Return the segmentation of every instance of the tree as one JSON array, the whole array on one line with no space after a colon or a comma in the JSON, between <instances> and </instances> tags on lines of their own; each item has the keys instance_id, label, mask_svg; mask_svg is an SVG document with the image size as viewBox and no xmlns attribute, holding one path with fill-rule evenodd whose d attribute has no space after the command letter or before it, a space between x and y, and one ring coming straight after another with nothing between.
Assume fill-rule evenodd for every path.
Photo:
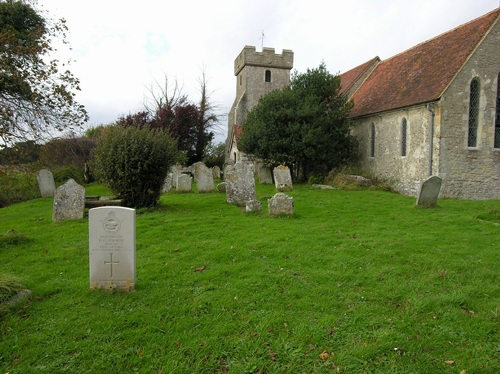
<instances>
[{"instance_id":1,"label":"tree","mask_svg":"<svg viewBox=\"0 0 500 374\"><path fill-rule=\"evenodd\" d=\"M132 126L128 127L110 126L104 130L99 138L95 149L93 166L96 174L112 191L125 200L127 206L137 208L148 207L156 205L161 194L161 190L168 171L173 164L177 152L175 143L167 132L160 130L152 130L148 127L140 128Z\"/></svg>"},{"instance_id":2,"label":"tree","mask_svg":"<svg viewBox=\"0 0 500 374\"><path fill-rule=\"evenodd\" d=\"M329 73L323 63L317 69L308 69L306 73L301 74L294 72L290 85L261 97L258 104L248 114L238 146L241 150L269 163L281 163L295 168L295 173L303 180L313 173L324 172L344 164L355 156L355 139L350 135L348 115L353 106L340 91L340 78Z\"/></svg>"},{"instance_id":3,"label":"tree","mask_svg":"<svg viewBox=\"0 0 500 374\"><path fill-rule=\"evenodd\" d=\"M4 144L10 144L18 140L35 139L41 137L53 129L60 130L78 127L89 119L84 107L75 101L75 90L79 90L79 81L66 67L70 62L61 64L58 60L49 58L55 50L52 46L55 38L60 39L65 45L67 28L64 19L55 22L45 18L26 1L16 0L0 0L0 138Z\"/></svg>"}]
</instances>

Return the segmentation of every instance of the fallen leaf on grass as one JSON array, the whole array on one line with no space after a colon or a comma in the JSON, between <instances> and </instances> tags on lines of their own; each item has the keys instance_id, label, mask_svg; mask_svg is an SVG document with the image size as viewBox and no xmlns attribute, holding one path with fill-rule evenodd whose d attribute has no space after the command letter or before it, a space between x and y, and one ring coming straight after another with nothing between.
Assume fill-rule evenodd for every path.
<instances>
[{"instance_id":1,"label":"fallen leaf on grass","mask_svg":"<svg viewBox=\"0 0 500 374\"><path fill-rule=\"evenodd\" d=\"M196 272L201 272L205 270L206 266L204 265L201 266L196 268L195 271Z\"/></svg>"},{"instance_id":2,"label":"fallen leaf on grass","mask_svg":"<svg viewBox=\"0 0 500 374\"><path fill-rule=\"evenodd\" d=\"M444 363L447 365L452 366L456 363L455 362L451 360L446 360Z\"/></svg>"},{"instance_id":3,"label":"fallen leaf on grass","mask_svg":"<svg viewBox=\"0 0 500 374\"><path fill-rule=\"evenodd\" d=\"M328 353L325 351L324 351L319 355L322 360L328 360L329 356L330 357L329 353Z\"/></svg>"}]
</instances>

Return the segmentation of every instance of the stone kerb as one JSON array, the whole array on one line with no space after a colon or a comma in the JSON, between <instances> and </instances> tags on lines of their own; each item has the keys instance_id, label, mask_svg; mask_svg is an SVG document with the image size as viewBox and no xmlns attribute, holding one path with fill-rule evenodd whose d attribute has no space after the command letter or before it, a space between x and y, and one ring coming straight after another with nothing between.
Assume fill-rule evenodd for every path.
<instances>
[{"instance_id":1,"label":"stone kerb","mask_svg":"<svg viewBox=\"0 0 500 374\"><path fill-rule=\"evenodd\" d=\"M38 172L37 177L37 179L41 196L42 197L53 197L55 192L55 183L53 175L50 170L46 169L42 169Z\"/></svg>"},{"instance_id":2,"label":"stone kerb","mask_svg":"<svg viewBox=\"0 0 500 374\"><path fill-rule=\"evenodd\" d=\"M131 291L135 289L136 279L136 213L134 209L122 207L102 207L89 209L89 251L90 289L104 289L110 291L117 289L125 291Z\"/></svg>"},{"instance_id":3,"label":"stone kerb","mask_svg":"<svg viewBox=\"0 0 500 374\"><path fill-rule=\"evenodd\" d=\"M293 197L291 197L282 192L276 194L270 199L268 199L268 203L269 215L275 216L282 215L294 215L294 201Z\"/></svg>"},{"instance_id":4,"label":"stone kerb","mask_svg":"<svg viewBox=\"0 0 500 374\"><path fill-rule=\"evenodd\" d=\"M292 191L293 187L292 182L290 170L287 166L281 165L274 168L273 172L275 183L276 190L280 192Z\"/></svg>"},{"instance_id":5,"label":"stone kerb","mask_svg":"<svg viewBox=\"0 0 500 374\"><path fill-rule=\"evenodd\" d=\"M437 200L440 192L442 181L441 177L435 176L431 176L425 180L422 184L417 198L416 205L418 206L433 207L437 207Z\"/></svg>"},{"instance_id":6,"label":"stone kerb","mask_svg":"<svg viewBox=\"0 0 500 374\"><path fill-rule=\"evenodd\" d=\"M244 163L238 162L233 165L227 165L224 174L226 186L226 198L228 203L240 206L245 207L247 202L252 200L256 200L256 191L252 165Z\"/></svg>"},{"instance_id":7,"label":"stone kerb","mask_svg":"<svg viewBox=\"0 0 500 374\"><path fill-rule=\"evenodd\" d=\"M197 162L192 165L192 170L194 177L198 193L199 192L210 192L214 191L214 179L212 170L206 166L203 162Z\"/></svg>"},{"instance_id":8,"label":"stone kerb","mask_svg":"<svg viewBox=\"0 0 500 374\"><path fill-rule=\"evenodd\" d=\"M85 188L77 183L72 179L69 179L66 183L57 188L54 195L52 218L53 221L77 220L83 218L85 205Z\"/></svg>"}]
</instances>

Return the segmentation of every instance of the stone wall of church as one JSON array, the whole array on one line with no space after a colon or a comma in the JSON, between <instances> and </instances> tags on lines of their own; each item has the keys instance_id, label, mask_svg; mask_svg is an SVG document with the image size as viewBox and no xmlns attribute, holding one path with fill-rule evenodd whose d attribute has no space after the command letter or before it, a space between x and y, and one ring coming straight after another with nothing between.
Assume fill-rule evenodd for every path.
<instances>
[{"instance_id":1,"label":"stone wall of church","mask_svg":"<svg viewBox=\"0 0 500 374\"><path fill-rule=\"evenodd\" d=\"M496 108L500 69L500 23L497 23L468 61L444 94L441 101L443 106L442 119L441 174L444 179L443 194L452 197L475 199L500 199L500 148L494 148L495 120L495 111L500 109ZM468 134L470 87L471 80L478 77L480 84L479 113L477 143L477 147L468 147Z\"/></svg>"},{"instance_id":2,"label":"stone wall of church","mask_svg":"<svg viewBox=\"0 0 500 374\"><path fill-rule=\"evenodd\" d=\"M405 195L416 196L421 184L429 175L429 162L430 154L429 150L431 114L425 106L421 105L359 119L353 127L352 133L358 138L360 146L361 164L362 168L368 173L387 180L400 192ZM438 133L435 126L433 149L432 173L436 174L438 166L438 160L436 156L440 144L436 141ZM406 118L406 141L403 140L403 122ZM374 137L372 140L372 125L374 130ZM406 152L402 151L406 142Z\"/></svg>"}]
</instances>

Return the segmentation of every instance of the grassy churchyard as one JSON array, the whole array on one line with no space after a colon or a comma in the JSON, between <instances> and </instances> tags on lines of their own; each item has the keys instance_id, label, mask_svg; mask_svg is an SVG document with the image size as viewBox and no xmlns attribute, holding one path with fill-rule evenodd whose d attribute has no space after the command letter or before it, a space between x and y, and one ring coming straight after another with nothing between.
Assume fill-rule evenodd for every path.
<instances>
[{"instance_id":1,"label":"grassy churchyard","mask_svg":"<svg viewBox=\"0 0 500 374\"><path fill-rule=\"evenodd\" d=\"M294 185L295 217L268 217L266 200L274 194L274 186L257 186L257 195L263 204L263 213L247 213L225 202L225 194L163 194L159 209L137 211L137 291L128 293L89 289L88 219L55 223L51 221L52 198L41 198L0 209L0 274L14 276L33 293L28 301L13 308L0 310L0 373L11 373L405 373L500 373L500 201L438 200L438 209L415 208L415 198L369 189L358 191L324 190ZM87 195L110 194L98 184L87 187Z\"/></svg>"}]
</instances>

